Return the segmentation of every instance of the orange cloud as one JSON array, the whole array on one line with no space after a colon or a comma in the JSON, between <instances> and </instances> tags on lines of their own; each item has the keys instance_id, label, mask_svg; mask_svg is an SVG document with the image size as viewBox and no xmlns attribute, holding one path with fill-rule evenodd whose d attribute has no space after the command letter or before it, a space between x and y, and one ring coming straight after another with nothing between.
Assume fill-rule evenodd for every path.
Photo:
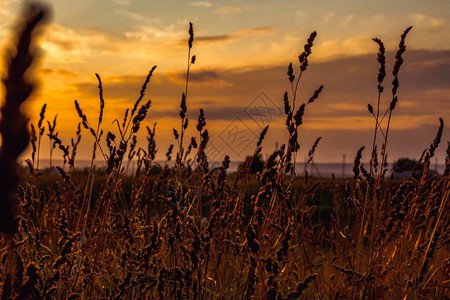
<instances>
[{"instance_id":1,"label":"orange cloud","mask_svg":"<svg viewBox=\"0 0 450 300\"><path fill-rule=\"evenodd\" d=\"M212 6L214 5L210 2L202 1L198 1L200 2L190 2L189 5L197 7L205 7L207 8Z\"/></svg>"},{"instance_id":2,"label":"orange cloud","mask_svg":"<svg viewBox=\"0 0 450 300\"><path fill-rule=\"evenodd\" d=\"M433 29L440 28L444 25L445 21L444 19L431 17L427 15L418 13L410 15L411 20L413 21L415 26L423 27L429 29Z\"/></svg>"},{"instance_id":3,"label":"orange cloud","mask_svg":"<svg viewBox=\"0 0 450 300\"><path fill-rule=\"evenodd\" d=\"M227 7L223 7L216 10L216 13L223 14L239 13L242 12L250 10L250 7L248 6L225 6Z\"/></svg>"}]
</instances>

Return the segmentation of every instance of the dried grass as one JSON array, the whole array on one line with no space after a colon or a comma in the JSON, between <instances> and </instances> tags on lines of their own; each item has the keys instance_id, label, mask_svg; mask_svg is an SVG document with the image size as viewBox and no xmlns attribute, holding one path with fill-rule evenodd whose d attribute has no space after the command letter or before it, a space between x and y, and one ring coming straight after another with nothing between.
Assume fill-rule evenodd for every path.
<instances>
[{"instance_id":1,"label":"dried grass","mask_svg":"<svg viewBox=\"0 0 450 300\"><path fill-rule=\"evenodd\" d=\"M449 271L449 156L444 175L431 174L428 167L442 136L443 121L431 146L424 153L423 170L419 179L412 177L399 183L384 178L390 118L397 102L398 77L408 28L402 36L394 67L393 98L385 114L388 124L383 132L380 105L385 69L384 47L380 39L375 39L379 46L378 102L375 108L367 106L375 121L374 139L369 172L361 164L363 147L356 153L353 178L346 181L297 178L294 167L300 146L299 133L308 105L316 102L323 88L319 87L308 101L295 108L300 79L307 69L316 33L310 35L299 58L298 75L290 63L287 72L292 91L283 94L288 141L269 156L262 171L255 175L250 170L252 162L260 154L268 126L261 132L252 158L234 174L226 174L231 160L226 155L220 167L210 168L205 150L209 140L205 112L201 108L196 127L198 133L185 148L184 142L188 121L186 115L189 105L188 90L189 74L196 57L191 55L194 43L194 31L191 23L189 27L186 85L180 104L180 129L173 129L178 149L171 145L166 154L166 162L160 166L155 162L156 146L156 125L147 128L147 147L141 147L136 136L150 108L150 99L141 104L155 67L151 69L143 84L139 97L132 108L126 110L122 124L116 119L117 132L103 135L102 120L105 104L101 79L98 74L100 109L95 127L75 99L75 107L80 119L75 138L65 147L56 132L56 118L45 127L46 105L42 108L38 124L31 127L33 152L29 165L31 174L18 189L15 168L16 158L28 143L27 121L18 109L33 87L22 79L31 59L28 53L32 29L44 14L33 11L28 17L19 39L17 55L11 58L9 75L4 81L7 93L0 130L3 140L1 155L1 230L3 235L0 265L2 280L2 298L31 299L259 299L323 299L378 298L388 299L443 298L448 295ZM83 176L76 168L75 159L77 146L85 132L93 136L93 161L98 147L108 165L102 174L93 175L93 163L88 174ZM57 146L70 167L58 166L59 175L39 168L40 140L46 130L53 147ZM377 150L377 131L383 135L382 162L378 170ZM138 160L134 176L125 176L125 169L131 159ZM331 193L328 212L320 208L324 193ZM320 137L308 153L311 162ZM169 165L173 152L177 150L175 165ZM13 202L17 205L15 220L12 207Z\"/></svg>"}]
</instances>

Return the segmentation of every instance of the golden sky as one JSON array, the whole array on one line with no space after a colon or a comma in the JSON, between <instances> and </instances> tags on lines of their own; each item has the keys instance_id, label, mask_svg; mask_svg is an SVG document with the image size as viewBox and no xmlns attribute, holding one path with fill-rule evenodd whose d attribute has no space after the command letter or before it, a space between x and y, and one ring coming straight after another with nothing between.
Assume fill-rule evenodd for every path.
<instances>
[{"instance_id":1,"label":"golden sky","mask_svg":"<svg viewBox=\"0 0 450 300\"><path fill-rule=\"evenodd\" d=\"M377 45L370 39L377 36L385 43L387 50L388 73L391 69L400 35L409 24L415 26L407 38L407 50L400 75L399 102L393 117L391 140L388 149L390 159L405 156L417 158L433 139L438 126L438 118L443 117L445 122L450 122L450 1L370 1L366 0L310 1L206 1L82 0L54 0L49 2L53 8L53 21L45 30L40 43L42 57L37 70L39 88L27 108L33 123L37 119L41 106L47 102L47 118L51 119L58 113L57 129L64 143L69 145L79 121L73 103L76 98L94 124L99 107L96 73L102 77L106 102L104 130L112 130L113 119L122 119L125 109L133 105L147 73L153 65L158 65L146 95L153 102L145 125L157 123L157 144L161 158L173 141L172 128L179 126L178 111L186 70L188 21L194 22L195 37L193 52L198 60L192 68L188 110L193 136L199 108L205 108L212 148L220 149L217 160L226 153L238 161L254 151L255 139L266 123L270 126L262 153L272 152L276 142L280 144L287 142L282 111L282 94L290 88L286 75L287 65L291 60L297 67L298 57L310 32L316 30L318 35L310 57L310 65L300 84L299 101L306 101L318 86L325 85L318 102L308 107L300 133L302 149L299 157L304 157L318 135L323 137L315 156L317 162L340 161L343 153L352 158L359 147L371 144L374 121L367 112L367 103L376 103ZM5 50L22 1L0 0L0 35ZM237 124L248 131L248 144L230 145L229 129ZM93 138L84 131L79 158L89 158ZM262 106L270 109L271 114L262 119L252 116L252 109ZM389 72L385 82L386 91L382 103L386 108L390 100L391 77ZM445 144L437 154L443 162ZM145 139L143 130L138 139L144 147ZM443 143L450 139L448 131L444 130ZM49 157L45 142L42 157Z\"/></svg>"}]
</instances>

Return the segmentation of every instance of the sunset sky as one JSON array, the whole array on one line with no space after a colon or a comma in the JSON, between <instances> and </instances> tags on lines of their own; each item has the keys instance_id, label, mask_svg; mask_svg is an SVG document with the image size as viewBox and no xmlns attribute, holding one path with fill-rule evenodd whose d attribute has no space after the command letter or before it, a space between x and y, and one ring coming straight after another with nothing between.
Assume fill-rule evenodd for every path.
<instances>
[{"instance_id":1,"label":"sunset sky","mask_svg":"<svg viewBox=\"0 0 450 300\"><path fill-rule=\"evenodd\" d=\"M298 74L298 55L310 33L316 29L318 35L310 57L310 64L301 81L298 103L305 102L319 85L324 84L324 90L317 102L307 108L300 134L301 161L317 137L322 136L315 158L319 162L339 162L345 153L350 161L360 146L371 146L374 121L367 111L367 103L376 104L377 46L370 38L378 37L386 44L388 71L391 72L400 35L410 25L414 26L407 38L407 50L400 75L399 103L393 114L392 129L388 149L390 160L402 157L418 158L422 152L433 140L439 124L438 118L442 117L446 123L442 144L437 154L442 164L447 141L450 137L450 1L384 1L353 0L317 1L220 1L79 0L46 1L53 6L53 20L41 37L42 57L37 70L39 87L28 107L32 122L36 121L42 104L48 103L47 118L51 119L58 113L57 129L64 143L69 144L79 121L73 102L77 99L91 122L96 123L99 107L96 73L102 77L106 102L104 130L113 130L111 124L115 118L122 120L125 108L133 106L146 75L153 65L158 65L145 96L153 101L146 125L157 123L157 142L159 158L163 157L169 145L174 142L172 127L179 127L178 107L184 87L187 53L187 32L189 20L194 23L195 36L193 52L198 58L192 69L187 111L191 122L190 134L196 135L195 126L199 108L205 109L212 148L218 149L217 159L221 160L224 154L229 154L233 160L241 160L254 151L257 136L266 123L270 125L263 152L268 155L277 143L284 144L287 138L282 111L282 98L284 91L290 88L286 73L288 63L292 61ZM23 1L0 0L0 32L3 54ZM230 142L230 129L237 125L249 131L244 143ZM89 159L93 138L84 131L79 158ZM264 119L253 117L251 110L262 105L269 107L272 114ZM385 109L390 102L391 77L388 73L382 105ZM48 146L44 143L42 157L48 157ZM145 139L143 129L138 139L144 147Z\"/></svg>"}]
</instances>

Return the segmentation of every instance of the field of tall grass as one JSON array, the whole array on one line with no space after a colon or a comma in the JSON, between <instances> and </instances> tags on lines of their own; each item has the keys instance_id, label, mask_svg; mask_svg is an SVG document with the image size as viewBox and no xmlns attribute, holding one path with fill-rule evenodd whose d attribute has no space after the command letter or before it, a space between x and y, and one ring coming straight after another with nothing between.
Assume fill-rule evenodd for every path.
<instances>
[{"instance_id":1,"label":"field of tall grass","mask_svg":"<svg viewBox=\"0 0 450 300\"><path fill-rule=\"evenodd\" d=\"M173 129L174 144L167 150L165 164L155 162L157 127L141 127L151 106L145 93L156 67L150 70L134 105L117 118L114 132L103 132L102 127L104 104L102 79L97 74L99 94L99 116L85 115L82 101L74 103L80 122L70 146L63 143L55 130L57 121L47 117L44 104L37 124L30 124L19 106L28 98L33 86L24 76L33 61L34 33L45 18L46 10L35 5L28 9L18 34L15 48L8 60L8 71L3 82L6 90L0 125L2 144L0 155L0 198L0 271L2 299L443 299L450 296L450 271L449 242L450 144L447 149L446 168L443 174L430 173L430 162L441 141L443 120L410 178L395 182L386 178L390 124L395 115L400 72L409 28L401 35L392 74L392 83L386 83L385 49L381 39L374 39L378 46L377 102L368 105L368 112L374 118L373 145L355 150L353 177L346 180L309 178L297 175L294 167L300 147L299 135L305 110L311 105L320 105L321 85L305 102L297 97L302 77L307 75L309 57L312 53L316 32L310 34L296 64L289 64L286 75L292 89L282 96L289 139L265 160L263 170L254 175L251 171L252 161L260 155L268 126L261 132L252 156L233 174L226 173L231 160L226 155L220 167L210 167L206 153L209 139L207 120L208 112L200 109L197 120L188 122L186 114L189 107L189 74L196 63L191 52L195 41L192 23L188 29L186 85L181 97L179 112L180 126ZM92 164L87 173L81 172L76 165L77 146L82 138L92 140ZM65 159L63 164L47 169L39 168L40 146L44 141L52 143L51 156ZM33 149L25 170L18 171L17 160L29 142ZM99 171L94 165L95 156L104 159L107 167ZM135 161L137 166L132 175L124 174L129 161ZM141 129L147 132L146 146L135 136ZM369 152L370 162L364 166L361 160L363 151ZM196 126L197 136L186 135L187 126ZM316 143L308 153L308 162L313 159ZM328 210L321 209L326 195ZM390 105L382 107L386 97Z\"/></svg>"}]
</instances>

